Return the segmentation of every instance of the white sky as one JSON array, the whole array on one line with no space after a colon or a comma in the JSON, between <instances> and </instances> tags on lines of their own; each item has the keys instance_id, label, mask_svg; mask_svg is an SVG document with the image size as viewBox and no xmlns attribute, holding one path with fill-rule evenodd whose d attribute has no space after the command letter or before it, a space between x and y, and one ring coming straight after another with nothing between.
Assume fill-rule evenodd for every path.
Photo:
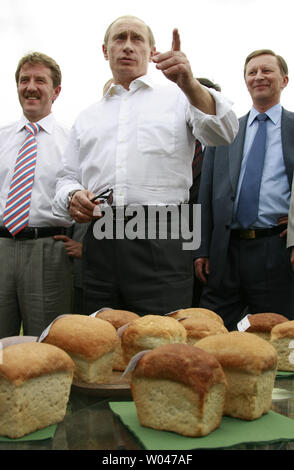
<instances>
[{"instance_id":1,"label":"white sky","mask_svg":"<svg viewBox=\"0 0 294 470\"><path fill-rule=\"evenodd\" d=\"M246 113L251 105L251 101L243 80L243 64L246 56L255 49L268 48L283 56L288 64L290 81L282 96L282 104L289 110L294 110L294 86L292 82L294 65L292 0L205 0L201 2L194 0L43 0L0 0L0 38L2 67L0 93L1 110L0 115L0 125L19 119L21 115L21 109L18 102L14 74L19 59L29 51L41 51L54 58L60 66L63 74L62 91L53 108L55 117L71 126L80 111L101 97L103 85L111 75L108 63L103 59L102 48L104 33L109 24L120 15L131 14L140 17L151 27L155 36L157 51L164 52L170 49L173 28L177 27L180 33L183 50L189 59L195 76L206 77L220 84L224 94L234 102L234 109L239 117ZM157 80L165 79L159 71L155 70L154 65L150 64L150 71Z\"/></svg>"}]
</instances>

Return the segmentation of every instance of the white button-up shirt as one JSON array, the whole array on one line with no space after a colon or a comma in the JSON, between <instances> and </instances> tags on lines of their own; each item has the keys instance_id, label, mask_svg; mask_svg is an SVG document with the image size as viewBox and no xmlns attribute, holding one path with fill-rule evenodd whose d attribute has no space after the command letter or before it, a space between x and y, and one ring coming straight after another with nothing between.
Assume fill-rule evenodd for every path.
<instances>
[{"instance_id":1,"label":"white button-up shirt","mask_svg":"<svg viewBox=\"0 0 294 470\"><path fill-rule=\"evenodd\" d=\"M196 137L205 145L221 145L229 143L233 140L238 130L238 121L231 108L232 104L219 93L214 90L207 90L214 96L216 103L216 115L207 115L192 106L178 86L170 82L166 85L154 85L147 75L132 81L129 91L118 85L113 85L99 102L91 106L79 115L72 129L68 147L63 157L63 170L57 184L57 192L53 207L54 213L64 216L67 212L67 197L69 192L75 189L89 189L96 194L108 186L114 189L114 205L143 204L141 205L180 204L188 200L190 187L192 183L192 172L191 168Z\"/></svg>"},{"instance_id":2,"label":"white button-up shirt","mask_svg":"<svg viewBox=\"0 0 294 470\"><path fill-rule=\"evenodd\" d=\"M56 175L61 166L61 158L67 144L69 135L69 129L57 123L52 113L38 122L42 128L36 136L37 146L37 158L34 181L32 192L29 219L29 226L34 227L57 226L69 226L69 221L52 214L52 203L55 195L56 181ZM24 128L28 121L23 115L20 121L4 126L0 128L0 156L1 160L0 169L0 226L3 226L3 215L16 160L20 149L25 139L27 134Z\"/></svg>"}]
</instances>

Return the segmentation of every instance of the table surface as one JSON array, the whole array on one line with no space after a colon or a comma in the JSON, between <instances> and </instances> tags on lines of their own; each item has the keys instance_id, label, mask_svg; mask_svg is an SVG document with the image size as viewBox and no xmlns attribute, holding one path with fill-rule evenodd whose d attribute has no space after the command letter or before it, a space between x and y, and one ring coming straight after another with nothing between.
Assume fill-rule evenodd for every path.
<instances>
[{"instance_id":1,"label":"table surface","mask_svg":"<svg viewBox=\"0 0 294 470\"><path fill-rule=\"evenodd\" d=\"M72 390L69 401L65 418L58 426L54 438L42 441L22 442L0 442L0 450L111 450L115 451L122 450L139 450L143 448L140 443L136 438L121 422L113 413L109 407L109 401L126 401L126 398L120 398L116 396L113 398L102 398L92 394L88 394L84 391ZM294 419L294 377L291 378L278 378L275 384L275 388L290 391L291 398L273 399L272 410ZM249 450L256 449L294 450L294 442L280 442L268 445L238 445L231 449L247 449Z\"/></svg>"}]
</instances>

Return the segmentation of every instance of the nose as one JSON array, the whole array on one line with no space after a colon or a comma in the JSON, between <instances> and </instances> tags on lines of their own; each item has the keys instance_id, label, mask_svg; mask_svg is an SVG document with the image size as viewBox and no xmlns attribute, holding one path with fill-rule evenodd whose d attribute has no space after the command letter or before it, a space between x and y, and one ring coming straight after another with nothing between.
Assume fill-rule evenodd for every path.
<instances>
[{"instance_id":1,"label":"nose","mask_svg":"<svg viewBox=\"0 0 294 470\"><path fill-rule=\"evenodd\" d=\"M257 80L261 80L264 79L264 75L262 70L260 69L258 69L255 77Z\"/></svg>"},{"instance_id":2,"label":"nose","mask_svg":"<svg viewBox=\"0 0 294 470\"><path fill-rule=\"evenodd\" d=\"M27 83L27 90L36 90L37 87L36 86L35 80L34 79L30 79Z\"/></svg>"},{"instance_id":3,"label":"nose","mask_svg":"<svg viewBox=\"0 0 294 470\"><path fill-rule=\"evenodd\" d=\"M131 40L131 39L132 38L128 37L125 42L124 47L124 52L125 52L129 53L133 51L133 46Z\"/></svg>"}]
</instances>

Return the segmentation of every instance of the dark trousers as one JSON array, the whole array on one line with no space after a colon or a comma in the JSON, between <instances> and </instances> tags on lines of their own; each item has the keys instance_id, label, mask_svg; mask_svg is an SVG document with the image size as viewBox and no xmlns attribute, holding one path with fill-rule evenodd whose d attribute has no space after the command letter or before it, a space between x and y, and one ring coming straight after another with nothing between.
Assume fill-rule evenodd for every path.
<instances>
[{"instance_id":1,"label":"dark trousers","mask_svg":"<svg viewBox=\"0 0 294 470\"><path fill-rule=\"evenodd\" d=\"M93 235L93 223L89 229L84 239L83 248L83 273L85 313L90 314L104 307L130 310L140 315L153 314L161 315L182 308L190 307L192 302L193 286L193 268L192 251L182 250L182 239L176 239L105 239L97 240Z\"/></svg>"},{"instance_id":2,"label":"dark trousers","mask_svg":"<svg viewBox=\"0 0 294 470\"><path fill-rule=\"evenodd\" d=\"M218 288L213 288L210 281L204 286L199 306L213 310L222 317L226 326L230 330L237 329L237 324L243 316L244 309L248 307L251 314L266 312L283 314L290 320L294 320L294 275L290 261L290 254L286 247L286 238L281 238L279 234L252 240L246 240L231 238L228 253L227 260L221 283Z\"/></svg>"}]
</instances>

